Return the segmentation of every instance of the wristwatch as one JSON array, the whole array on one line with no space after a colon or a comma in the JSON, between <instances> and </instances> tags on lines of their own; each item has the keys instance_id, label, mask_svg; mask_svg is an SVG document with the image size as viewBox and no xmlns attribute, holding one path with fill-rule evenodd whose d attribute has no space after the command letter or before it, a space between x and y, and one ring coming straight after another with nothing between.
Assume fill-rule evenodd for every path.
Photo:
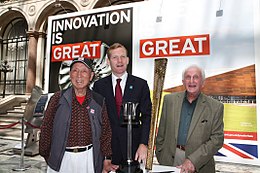
<instances>
[{"instance_id":1,"label":"wristwatch","mask_svg":"<svg viewBox=\"0 0 260 173\"><path fill-rule=\"evenodd\" d=\"M112 160L112 157L110 156L105 156L105 158L104 156L105 160Z\"/></svg>"}]
</instances>

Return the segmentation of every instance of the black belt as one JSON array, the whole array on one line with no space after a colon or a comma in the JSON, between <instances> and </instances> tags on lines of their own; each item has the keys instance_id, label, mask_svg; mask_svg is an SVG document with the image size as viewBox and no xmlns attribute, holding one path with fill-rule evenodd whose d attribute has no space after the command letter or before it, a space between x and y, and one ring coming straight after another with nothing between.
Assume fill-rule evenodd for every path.
<instances>
[{"instance_id":1,"label":"black belt","mask_svg":"<svg viewBox=\"0 0 260 173\"><path fill-rule=\"evenodd\" d=\"M183 145L177 145L177 149L178 148L182 150L185 151L185 146Z\"/></svg>"},{"instance_id":2,"label":"black belt","mask_svg":"<svg viewBox=\"0 0 260 173\"><path fill-rule=\"evenodd\" d=\"M66 148L65 151L70 152L75 152L73 153L82 152L90 149L94 146L92 144L85 147L79 148Z\"/></svg>"}]
</instances>

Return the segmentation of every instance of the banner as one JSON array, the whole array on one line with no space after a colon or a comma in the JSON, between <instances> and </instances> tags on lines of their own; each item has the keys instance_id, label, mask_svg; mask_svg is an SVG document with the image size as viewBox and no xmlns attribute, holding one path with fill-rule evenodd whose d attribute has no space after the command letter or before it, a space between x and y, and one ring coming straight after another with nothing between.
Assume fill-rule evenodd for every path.
<instances>
[{"instance_id":1,"label":"banner","mask_svg":"<svg viewBox=\"0 0 260 173\"><path fill-rule=\"evenodd\" d=\"M256 48L255 42L259 40L257 37L260 31L256 21L259 15L259 5L257 1L249 0L242 0L238 2L234 0L226 1L212 1L209 3L205 0L199 1L179 0L175 1L167 0L162 1L151 1L143 10L138 10L138 14L134 15L134 31L138 31L135 36L133 43L139 45L139 50L134 51L133 68L133 73L147 80L151 89L153 86L153 76L151 75L154 70L154 58L166 57L168 61L164 87L164 94L183 90L182 83L182 71L190 65L197 64L206 70L206 82L203 92L208 95L224 103L224 127L225 139L223 147L216 155L216 160L231 162L245 163L259 165L259 119L257 115L256 84L256 59L260 58L255 54ZM148 69L152 73L147 73Z\"/></svg>"},{"instance_id":2,"label":"banner","mask_svg":"<svg viewBox=\"0 0 260 173\"><path fill-rule=\"evenodd\" d=\"M125 46L129 51L129 56L132 56L132 40L133 35L132 31L133 15L133 7L126 6L119 9L111 9L107 8L94 10L71 13L49 17L48 24L47 54L45 77L45 86L44 90L47 92L54 92L66 88L70 85L69 72L69 68L72 58L82 57L89 58L93 60L95 64L95 80L105 76L110 73L110 69L106 64L105 58L106 48L115 42L119 42L125 45Z\"/></svg>"},{"instance_id":3,"label":"banner","mask_svg":"<svg viewBox=\"0 0 260 173\"><path fill-rule=\"evenodd\" d=\"M69 65L67 61L79 56L90 58L95 62L95 71L97 79L109 74L110 70L105 61L105 51L108 46L116 42L122 43L128 50L128 54L131 60L128 72L147 80L149 87L153 90L154 59L163 57L168 59L164 88L164 94L183 90L182 83L182 72L188 65L197 64L206 70L206 84L203 90L204 93L224 103L224 127L225 139L223 147L215 156L216 160L237 163L260 165L259 154L259 105L258 101L259 97L259 60L259 33L260 29L259 4L258 0L246 0L212 1L208 4L208 0L151 0L142 2L61 15L49 17L48 28L47 58L45 78L45 92L53 92L66 87L69 85L68 69Z\"/></svg>"}]
</instances>

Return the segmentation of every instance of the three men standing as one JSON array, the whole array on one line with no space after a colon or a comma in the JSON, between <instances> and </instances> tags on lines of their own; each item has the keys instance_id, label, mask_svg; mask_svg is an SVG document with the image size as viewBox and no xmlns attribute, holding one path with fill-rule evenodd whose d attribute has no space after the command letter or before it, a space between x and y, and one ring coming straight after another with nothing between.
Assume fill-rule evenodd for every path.
<instances>
[{"instance_id":1,"label":"three men standing","mask_svg":"<svg viewBox=\"0 0 260 173\"><path fill-rule=\"evenodd\" d=\"M223 104L203 94L201 91L204 85L205 75L204 71L196 65L193 65L184 70L182 81L186 91L167 95L164 98L163 107L158 132L156 139L156 154L159 164L179 167L182 172L192 173L196 172L203 173L215 173L215 163L213 157L222 146L224 140L223 125L223 112L224 108ZM103 140L100 141L101 147L99 151L101 150L105 156L103 172L116 171L127 159L127 127L122 125L123 115L122 104L126 102L139 103L136 112L136 121L141 123L133 127L132 132L132 158L137 161L145 163L147 156L147 148L149 136L152 104L150 97L150 91L147 82L140 78L127 73L126 69L129 63L129 59L126 48L119 43L115 43L107 50L108 62L112 70L112 74L95 82L93 89L94 93L86 88L88 84L80 90L84 92L77 94L77 86L79 86L84 82L83 78L76 79L77 75L84 75L84 67L75 73L75 81L73 76L75 67L71 66L71 75L73 88L70 92L72 102L72 106L77 105L76 109L80 109L80 104L89 103L93 94L98 93L105 98L106 104L99 104L102 112L103 111L101 131L100 135L110 143L110 127L107 126L106 111L107 111L112 132L111 146L112 148L112 154L111 156L110 145L105 145ZM46 112L49 120L45 120L41 130L46 130L53 125L48 123L55 122L54 114L56 113L57 103L60 98L60 93L56 93L51 100L56 105L50 105ZM85 147L93 143L95 150L94 137L82 143L77 143L71 138L74 132L70 132L63 138L68 143L64 143L65 147L69 147L80 144ZM46 145L50 145L51 139L48 135L52 132L48 129L48 133L44 132L40 141L41 148ZM46 149L41 149L41 153L45 158L48 163L53 163L49 160L51 148ZM78 66L88 67L83 60ZM87 75L89 81L92 77L92 74L90 71ZM73 106L70 111L73 117L75 113ZM87 129L93 132L93 126ZM53 129L58 130L55 123ZM48 143L42 139L49 139ZM61 163L57 165L59 169ZM84 99L80 98L84 95ZM97 97L102 100L102 97ZM87 117L86 121L89 121Z\"/></svg>"}]
</instances>

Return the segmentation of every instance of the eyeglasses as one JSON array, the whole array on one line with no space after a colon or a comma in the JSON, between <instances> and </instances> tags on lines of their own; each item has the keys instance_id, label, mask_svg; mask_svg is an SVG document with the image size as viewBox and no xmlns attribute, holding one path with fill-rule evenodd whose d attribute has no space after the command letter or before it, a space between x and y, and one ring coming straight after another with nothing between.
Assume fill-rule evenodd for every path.
<instances>
[{"instance_id":1,"label":"eyeglasses","mask_svg":"<svg viewBox=\"0 0 260 173\"><path fill-rule=\"evenodd\" d=\"M184 77L184 80L187 81L192 81L190 80L196 81L202 78L198 75L196 75L192 76L188 75Z\"/></svg>"}]
</instances>

